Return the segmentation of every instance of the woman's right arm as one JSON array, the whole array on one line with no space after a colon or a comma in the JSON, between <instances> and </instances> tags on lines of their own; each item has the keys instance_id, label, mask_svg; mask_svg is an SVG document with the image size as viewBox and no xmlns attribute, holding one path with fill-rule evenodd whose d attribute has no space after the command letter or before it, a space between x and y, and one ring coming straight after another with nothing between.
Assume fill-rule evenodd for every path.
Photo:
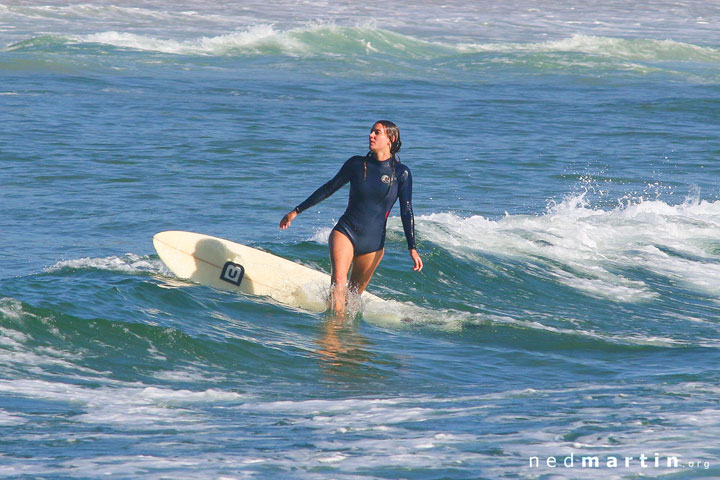
<instances>
[{"instance_id":1,"label":"woman's right arm","mask_svg":"<svg viewBox=\"0 0 720 480\"><path fill-rule=\"evenodd\" d=\"M333 194L350 180L350 165L352 158L347 160L335 176L330 180L320 187L305 200L282 218L280 225L280 229L287 229L297 215L327 198Z\"/></svg>"}]
</instances>

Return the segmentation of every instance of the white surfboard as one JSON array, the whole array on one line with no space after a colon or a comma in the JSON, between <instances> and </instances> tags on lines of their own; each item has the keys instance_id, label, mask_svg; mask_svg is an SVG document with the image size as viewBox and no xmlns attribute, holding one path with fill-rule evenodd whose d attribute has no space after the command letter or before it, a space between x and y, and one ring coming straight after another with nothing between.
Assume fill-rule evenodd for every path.
<instances>
[{"instance_id":1,"label":"white surfboard","mask_svg":"<svg viewBox=\"0 0 720 480\"><path fill-rule=\"evenodd\" d=\"M312 312L321 312L327 310L327 296L330 285L330 275L260 250L220 238L196 233L180 231L165 231L155 235L153 239L154 246L163 263L176 275L180 278L224 290L240 292L245 294L269 297L281 304L291 307ZM364 291L363 302L380 303L386 302L374 295Z\"/></svg>"},{"instance_id":2,"label":"white surfboard","mask_svg":"<svg viewBox=\"0 0 720 480\"><path fill-rule=\"evenodd\" d=\"M179 278L216 288L250 295L268 297L280 304L306 311L317 313L327 310L330 276L325 273L260 250L217 237L184 231L164 231L153 236L154 247L164 264ZM385 300L365 291L362 296L362 303L359 307L365 320L383 327L401 327L413 324L440 326L444 329L455 330L461 327L456 323L447 323L442 318L442 313L407 303Z\"/></svg>"}]
</instances>

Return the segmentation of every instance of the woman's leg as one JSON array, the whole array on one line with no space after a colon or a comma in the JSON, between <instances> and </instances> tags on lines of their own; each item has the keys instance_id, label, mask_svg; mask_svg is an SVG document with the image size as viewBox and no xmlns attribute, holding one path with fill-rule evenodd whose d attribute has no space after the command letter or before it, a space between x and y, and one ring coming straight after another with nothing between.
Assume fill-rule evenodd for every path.
<instances>
[{"instance_id":1,"label":"woman's leg","mask_svg":"<svg viewBox=\"0 0 720 480\"><path fill-rule=\"evenodd\" d=\"M331 264L332 306L334 312L341 315L345 313L345 309L348 271L353 260L354 250L353 244L347 236L336 230L332 230L329 240L329 247Z\"/></svg>"},{"instance_id":2,"label":"woman's leg","mask_svg":"<svg viewBox=\"0 0 720 480\"><path fill-rule=\"evenodd\" d=\"M350 278L350 286L353 290L357 290L357 294L361 294L365 290L371 279L384 254L384 248L377 251L365 254L355 256L352 262L352 270Z\"/></svg>"}]
</instances>

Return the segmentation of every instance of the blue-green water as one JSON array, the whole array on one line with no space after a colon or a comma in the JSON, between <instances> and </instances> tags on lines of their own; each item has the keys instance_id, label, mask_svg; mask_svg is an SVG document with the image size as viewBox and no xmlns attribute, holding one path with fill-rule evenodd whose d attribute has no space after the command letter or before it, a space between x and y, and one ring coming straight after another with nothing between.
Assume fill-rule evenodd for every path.
<instances>
[{"instance_id":1,"label":"blue-green water","mask_svg":"<svg viewBox=\"0 0 720 480\"><path fill-rule=\"evenodd\" d=\"M718 7L701 2L603 5L544 4L517 0L503 5L417 2L378 6L352 2L198 5L157 1L131 3L7 2L0 4L0 474L4 478L379 478L406 479L549 478L710 478L720 476L719 335L720 297L720 166L720 43ZM153 252L151 236L166 229L199 231L250 245L328 271L327 235L347 203L346 189L305 213L286 232L278 229L280 217L333 175L348 156L366 153L368 128L380 117L396 121L403 135L402 161L412 169L417 234L426 269L413 273L397 211L390 217L386 253L369 290L421 314L402 327L357 319L340 326L327 314L313 315L187 283L172 276ZM583 465L583 457L598 457L599 466Z\"/></svg>"}]
</instances>

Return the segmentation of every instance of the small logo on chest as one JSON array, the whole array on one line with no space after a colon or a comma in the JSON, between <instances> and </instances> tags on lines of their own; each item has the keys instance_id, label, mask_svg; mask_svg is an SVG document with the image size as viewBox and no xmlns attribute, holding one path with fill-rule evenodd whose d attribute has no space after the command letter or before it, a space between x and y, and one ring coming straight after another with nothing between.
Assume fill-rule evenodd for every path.
<instances>
[{"instance_id":1,"label":"small logo on chest","mask_svg":"<svg viewBox=\"0 0 720 480\"><path fill-rule=\"evenodd\" d=\"M382 175L381 177L381 181L386 184L389 184L390 182L390 176L388 175Z\"/></svg>"}]
</instances>

